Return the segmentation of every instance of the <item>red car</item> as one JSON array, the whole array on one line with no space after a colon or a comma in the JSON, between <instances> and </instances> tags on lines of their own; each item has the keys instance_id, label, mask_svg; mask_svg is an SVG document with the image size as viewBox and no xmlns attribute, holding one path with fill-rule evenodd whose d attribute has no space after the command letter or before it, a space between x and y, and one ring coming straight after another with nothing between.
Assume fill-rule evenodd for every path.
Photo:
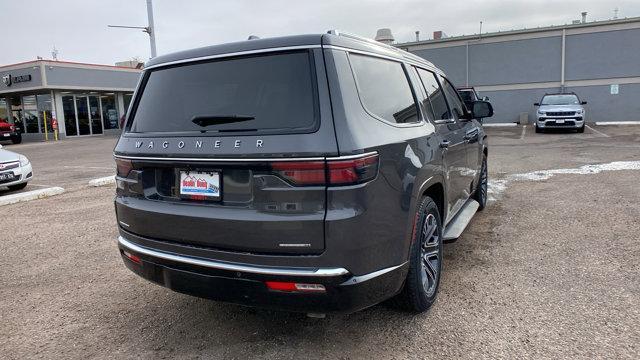
<instances>
[{"instance_id":1,"label":"red car","mask_svg":"<svg viewBox=\"0 0 640 360\"><path fill-rule=\"evenodd\" d=\"M17 144L21 143L22 139L21 134L17 130L15 125L8 123L6 119L0 119L0 141L7 140L11 140L13 144Z\"/></svg>"}]
</instances>

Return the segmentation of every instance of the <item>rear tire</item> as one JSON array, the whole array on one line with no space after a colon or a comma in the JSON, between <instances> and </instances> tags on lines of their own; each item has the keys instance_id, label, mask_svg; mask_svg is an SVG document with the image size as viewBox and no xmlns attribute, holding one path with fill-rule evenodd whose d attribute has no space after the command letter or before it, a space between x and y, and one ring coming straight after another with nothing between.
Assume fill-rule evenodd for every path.
<instances>
[{"instance_id":1,"label":"rear tire","mask_svg":"<svg viewBox=\"0 0 640 360\"><path fill-rule=\"evenodd\" d=\"M409 269L403 289L397 297L397 301L401 307L411 312L420 313L429 309L435 302L440 282L442 265L442 229L440 217L436 203L429 197L424 197L420 203L415 215L415 227L409 259Z\"/></svg>"},{"instance_id":2,"label":"rear tire","mask_svg":"<svg viewBox=\"0 0 640 360\"><path fill-rule=\"evenodd\" d=\"M22 136L20 135L12 137L11 136L11 140L13 144L20 144L22 141Z\"/></svg>"},{"instance_id":3,"label":"rear tire","mask_svg":"<svg viewBox=\"0 0 640 360\"><path fill-rule=\"evenodd\" d=\"M480 206L479 205L478 211L482 211L485 207L487 202L488 176L487 161L487 156L483 154L482 166L481 169L479 182L472 196L472 198L478 202Z\"/></svg>"},{"instance_id":4,"label":"rear tire","mask_svg":"<svg viewBox=\"0 0 640 360\"><path fill-rule=\"evenodd\" d=\"M8 186L9 189L13 191L20 190L24 189L27 185L26 181L25 183L14 185Z\"/></svg>"}]
</instances>

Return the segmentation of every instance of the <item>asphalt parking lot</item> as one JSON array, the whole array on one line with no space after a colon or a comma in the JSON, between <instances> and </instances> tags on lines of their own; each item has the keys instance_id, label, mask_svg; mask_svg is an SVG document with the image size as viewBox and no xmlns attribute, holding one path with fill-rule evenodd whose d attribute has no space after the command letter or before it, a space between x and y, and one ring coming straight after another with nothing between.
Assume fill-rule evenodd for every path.
<instances>
[{"instance_id":1,"label":"asphalt parking lot","mask_svg":"<svg viewBox=\"0 0 640 360\"><path fill-rule=\"evenodd\" d=\"M57 144L28 144L6 147L30 157L37 175L33 186L62 186L68 191L55 197L0 207L4 225L0 237L0 358L14 359L35 357L46 358L287 358L394 359L417 358L640 358L640 164L640 126L593 127L581 134L566 133L535 134L532 127L488 128L492 203L477 215L459 241L445 246L444 273L437 302L428 313L413 317L385 303L351 315L328 316L324 319L312 319L299 314L252 309L190 297L150 284L125 269L116 248L116 228L112 201L114 190L112 186L87 188L88 179L114 174L111 153L116 138L98 137L64 141ZM550 177L524 175L551 169L566 169ZM615 162L616 166L589 167Z\"/></svg>"}]
</instances>

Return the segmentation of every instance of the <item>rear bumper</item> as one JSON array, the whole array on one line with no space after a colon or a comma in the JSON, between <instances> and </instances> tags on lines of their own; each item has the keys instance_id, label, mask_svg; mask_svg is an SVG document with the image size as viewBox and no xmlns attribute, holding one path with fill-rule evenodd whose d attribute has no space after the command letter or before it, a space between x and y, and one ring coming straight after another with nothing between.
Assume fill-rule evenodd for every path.
<instances>
[{"instance_id":1,"label":"rear bumper","mask_svg":"<svg viewBox=\"0 0 640 360\"><path fill-rule=\"evenodd\" d=\"M5 140L10 140L14 138L16 138L20 136L20 133L16 132L6 131L0 131L0 141Z\"/></svg>"},{"instance_id":2,"label":"rear bumper","mask_svg":"<svg viewBox=\"0 0 640 360\"><path fill-rule=\"evenodd\" d=\"M388 299L399 292L403 284L408 268L406 263L364 275L354 276L346 269L338 267L326 268L292 268L259 266L211 260L160 251L138 245L120 236L118 244L125 265L133 272L150 281L178 292L209 299L251 306L298 312L311 312L320 313L339 312L346 313L358 311ZM265 281L293 282L324 285L327 291L310 293L273 291L267 288ZM124 250L140 258L140 263L135 263L123 254Z\"/></svg>"}]
</instances>

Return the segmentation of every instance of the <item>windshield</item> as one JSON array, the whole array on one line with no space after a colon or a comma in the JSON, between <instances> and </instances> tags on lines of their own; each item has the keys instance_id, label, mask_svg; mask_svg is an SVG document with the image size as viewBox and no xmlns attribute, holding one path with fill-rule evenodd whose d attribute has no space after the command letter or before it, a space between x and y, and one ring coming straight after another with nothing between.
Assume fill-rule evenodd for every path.
<instances>
[{"instance_id":1,"label":"windshield","mask_svg":"<svg viewBox=\"0 0 640 360\"><path fill-rule=\"evenodd\" d=\"M130 131L135 133L236 132L308 132L316 129L316 99L311 54L307 50L219 60L151 70L145 83L134 113Z\"/></svg>"},{"instance_id":2,"label":"windshield","mask_svg":"<svg viewBox=\"0 0 640 360\"><path fill-rule=\"evenodd\" d=\"M565 94L561 95L545 95L542 100L541 105L576 105L580 104L577 96L573 94Z\"/></svg>"}]
</instances>

